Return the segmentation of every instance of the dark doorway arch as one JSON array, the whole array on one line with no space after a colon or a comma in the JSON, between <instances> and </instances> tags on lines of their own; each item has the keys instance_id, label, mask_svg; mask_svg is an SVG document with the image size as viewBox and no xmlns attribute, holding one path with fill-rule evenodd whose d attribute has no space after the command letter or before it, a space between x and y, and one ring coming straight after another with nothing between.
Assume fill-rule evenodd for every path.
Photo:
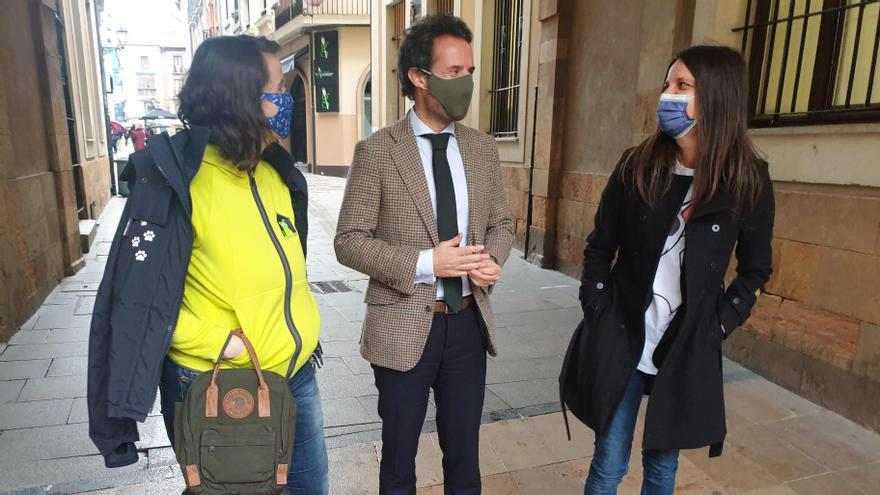
<instances>
[{"instance_id":1,"label":"dark doorway arch","mask_svg":"<svg viewBox=\"0 0 880 495\"><path fill-rule=\"evenodd\" d=\"M296 76L290 91L294 101L293 116L291 124L291 152L295 160L302 163L308 163L307 132L307 105L305 85L301 76Z\"/></svg>"}]
</instances>

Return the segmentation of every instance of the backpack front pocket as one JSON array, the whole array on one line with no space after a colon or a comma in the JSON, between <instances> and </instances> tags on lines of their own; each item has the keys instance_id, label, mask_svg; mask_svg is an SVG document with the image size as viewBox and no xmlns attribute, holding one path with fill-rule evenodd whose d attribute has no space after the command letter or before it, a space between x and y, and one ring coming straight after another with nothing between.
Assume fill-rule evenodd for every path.
<instances>
[{"instance_id":1,"label":"backpack front pocket","mask_svg":"<svg viewBox=\"0 0 880 495\"><path fill-rule=\"evenodd\" d=\"M276 456L275 433L266 425L243 425L238 427L225 427L222 431L207 429L202 433L201 444L201 468L203 477L208 481L221 484L262 483L275 479Z\"/></svg>"}]
</instances>

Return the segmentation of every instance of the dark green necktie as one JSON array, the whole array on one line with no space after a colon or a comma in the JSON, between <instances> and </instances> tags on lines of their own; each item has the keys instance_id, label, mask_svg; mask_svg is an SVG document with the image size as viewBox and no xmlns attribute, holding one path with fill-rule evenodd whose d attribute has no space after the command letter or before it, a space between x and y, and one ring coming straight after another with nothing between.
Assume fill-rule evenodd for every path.
<instances>
[{"instance_id":1,"label":"dark green necktie","mask_svg":"<svg viewBox=\"0 0 880 495\"><path fill-rule=\"evenodd\" d=\"M432 162L436 196L438 233L441 241L451 240L459 233L457 222L457 211L455 190L446 152L451 133L441 133L439 134L426 134L419 136L429 140L432 144ZM445 301L450 311L457 312L461 309L462 301L462 281L460 277L442 278L445 296Z\"/></svg>"}]
</instances>

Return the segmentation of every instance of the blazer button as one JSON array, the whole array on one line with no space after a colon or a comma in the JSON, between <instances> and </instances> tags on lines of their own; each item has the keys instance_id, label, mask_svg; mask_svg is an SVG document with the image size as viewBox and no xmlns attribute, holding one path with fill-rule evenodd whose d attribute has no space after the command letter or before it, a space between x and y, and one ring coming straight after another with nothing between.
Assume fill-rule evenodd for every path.
<instances>
[{"instance_id":1,"label":"blazer button","mask_svg":"<svg viewBox=\"0 0 880 495\"><path fill-rule=\"evenodd\" d=\"M710 266L710 270L715 271L717 267L717 264L715 263L710 263L709 268Z\"/></svg>"},{"instance_id":2,"label":"blazer button","mask_svg":"<svg viewBox=\"0 0 880 495\"><path fill-rule=\"evenodd\" d=\"M642 222L646 222L647 218L647 215L643 214L642 214L640 218Z\"/></svg>"},{"instance_id":3,"label":"blazer button","mask_svg":"<svg viewBox=\"0 0 880 495\"><path fill-rule=\"evenodd\" d=\"M716 224L713 224L711 228L714 233L716 233L720 232L720 225Z\"/></svg>"},{"instance_id":4,"label":"blazer button","mask_svg":"<svg viewBox=\"0 0 880 495\"><path fill-rule=\"evenodd\" d=\"M732 300L733 304L738 305L740 302L740 298L736 297L733 297Z\"/></svg>"},{"instance_id":5,"label":"blazer button","mask_svg":"<svg viewBox=\"0 0 880 495\"><path fill-rule=\"evenodd\" d=\"M624 329L626 328L626 324L624 323L622 323L619 325L620 329Z\"/></svg>"},{"instance_id":6,"label":"blazer button","mask_svg":"<svg viewBox=\"0 0 880 495\"><path fill-rule=\"evenodd\" d=\"M425 311L428 312L432 312L434 308L433 308L429 305L428 304L425 308Z\"/></svg>"},{"instance_id":7,"label":"blazer button","mask_svg":"<svg viewBox=\"0 0 880 495\"><path fill-rule=\"evenodd\" d=\"M599 290L603 290L605 286L604 283L600 282L596 284L596 288Z\"/></svg>"}]
</instances>

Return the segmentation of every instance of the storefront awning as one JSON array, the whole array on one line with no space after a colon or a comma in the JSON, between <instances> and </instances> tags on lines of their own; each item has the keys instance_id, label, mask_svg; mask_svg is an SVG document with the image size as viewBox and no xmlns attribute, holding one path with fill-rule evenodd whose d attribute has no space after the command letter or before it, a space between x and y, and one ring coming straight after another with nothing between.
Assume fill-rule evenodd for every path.
<instances>
[{"instance_id":1,"label":"storefront awning","mask_svg":"<svg viewBox=\"0 0 880 495\"><path fill-rule=\"evenodd\" d=\"M308 53L309 49L309 45L301 49L295 53L290 55L286 57L281 60L282 69L282 73L286 74L291 71L295 67L296 59Z\"/></svg>"}]
</instances>

